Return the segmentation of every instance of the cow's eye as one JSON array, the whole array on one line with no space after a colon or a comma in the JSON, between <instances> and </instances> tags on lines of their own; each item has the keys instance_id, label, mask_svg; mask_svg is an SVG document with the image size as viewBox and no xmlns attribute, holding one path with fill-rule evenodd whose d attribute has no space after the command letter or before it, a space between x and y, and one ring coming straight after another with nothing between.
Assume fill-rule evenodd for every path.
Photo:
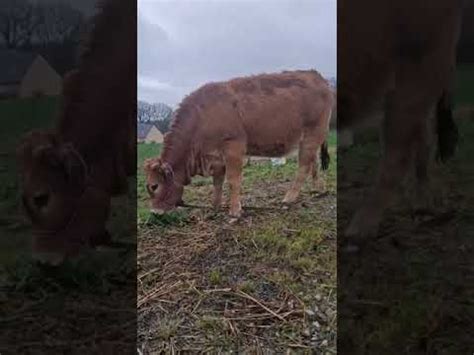
<instances>
[{"instance_id":1,"label":"cow's eye","mask_svg":"<svg viewBox=\"0 0 474 355\"><path fill-rule=\"evenodd\" d=\"M39 209L45 208L49 201L49 193L43 192L45 193L36 193L33 197L33 202L36 208Z\"/></svg>"},{"instance_id":2,"label":"cow's eye","mask_svg":"<svg viewBox=\"0 0 474 355\"><path fill-rule=\"evenodd\" d=\"M154 194L158 188L158 184L147 184L147 189L150 194Z\"/></svg>"}]
</instances>

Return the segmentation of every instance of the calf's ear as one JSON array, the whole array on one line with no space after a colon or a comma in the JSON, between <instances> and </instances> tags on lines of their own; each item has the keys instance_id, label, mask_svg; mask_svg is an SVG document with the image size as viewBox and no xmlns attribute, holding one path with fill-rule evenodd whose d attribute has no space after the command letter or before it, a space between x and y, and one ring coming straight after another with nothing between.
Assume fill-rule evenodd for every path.
<instances>
[{"instance_id":1,"label":"calf's ear","mask_svg":"<svg viewBox=\"0 0 474 355\"><path fill-rule=\"evenodd\" d=\"M147 159L144 163L144 169L148 171L152 171L156 173L163 181L169 181L173 179L174 175L173 169L172 169L171 165L165 162L158 158L159 159Z\"/></svg>"},{"instance_id":2,"label":"calf's ear","mask_svg":"<svg viewBox=\"0 0 474 355\"><path fill-rule=\"evenodd\" d=\"M59 167L61 163L61 159L57 151L57 149L50 144L42 144L32 149L32 155L33 159L41 161L52 167Z\"/></svg>"},{"instance_id":3,"label":"calf's ear","mask_svg":"<svg viewBox=\"0 0 474 355\"><path fill-rule=\"evenodd\" d=\"M145 160L143 164L143 167L145 171L157 171L158 168L160 164L160 160L158 160L153 158L149 158Z\"/></svg>"},{"instance_id":4,"label":"calf's ear","mask_svg":"<svg viewBox=\"0 0 474 355\"><path fill-rule=\"evenodd\" d=\"M165 181L170 181L173 179L174 175L173 169L172 168L170 164L166 163L161 163L157 168L157 170L161 177L162 176Z\"/></svg>"},{"instance_id":5,"label":"calf's ear","mask_svg":"<svg viewBox=\"0 0 474 355\"><path fill-rule=\"evenodd\" d=\"M64 144L59 150L59 155L68 180L70 182L75 186L81 187L86 183L88 173L87 166L79 152L70 144Z\"/></svg>"}]
</instances>

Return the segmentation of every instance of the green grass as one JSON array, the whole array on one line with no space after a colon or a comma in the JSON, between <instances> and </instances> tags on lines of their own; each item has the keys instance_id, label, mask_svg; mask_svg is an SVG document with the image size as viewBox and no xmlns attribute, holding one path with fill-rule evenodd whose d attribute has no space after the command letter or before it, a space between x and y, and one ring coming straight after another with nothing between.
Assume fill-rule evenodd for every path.
<instances>
[{"instance_id":1,"label":"green grass","mask_svg":"<svg viewBox=\"0 0 474 355\"><path fill-rule=\"evenodd\" d=\"M209 280L212 285L218 285L222 283L223 279L223 277L220 271L216 269L213 269L209 274Z\"/></svg>"},{"instance_id":2,"label":"green grass","mask_svg":"<svg viewBox=\"0 0 474 355\"><path fill-rule=\"evenodd\" d=\"M159 156L161 149L162 145L161 144L151 143L141 143L139 144L138 145L137 162L139 166L141 166L144 160L148 158L151 158Z\"/></svg>"},{"instance_id":3,"label":"green grass","mask_svg":"<svg viewBox=\"0 0 474 355\"><path fill-rule=\"evenodd\" d=\"M459 105L467 104L474 105L474 91L472 87L474 80L474 65L465 64L458 67L456 78L456 103Z\"/></svg>"},{"instance_id":4,"label":"green grass","mask_svg":"<svg viewBox=\"0 0 474 355\"><path fill-rule=\"evenodd\" d=\"M0 133L0 145L1 149L6 149L10 150L15 147L17 141L20 136L32 129L39 128L51 128L54 122L58 107L58 97L47 97L45 98L36 98L16 99L0 101L0 117L2 117L2 122L5 126Z\"/></svg>"}]
</instances>

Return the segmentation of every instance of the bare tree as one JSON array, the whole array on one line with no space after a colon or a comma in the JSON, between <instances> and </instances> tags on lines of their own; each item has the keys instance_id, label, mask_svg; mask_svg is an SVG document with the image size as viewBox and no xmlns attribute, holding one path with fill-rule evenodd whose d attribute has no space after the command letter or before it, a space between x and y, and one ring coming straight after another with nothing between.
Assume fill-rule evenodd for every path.
<instances>
[{"instance_id":1,"label":"bare tree","mask_svg":"<svg viewBox=\"0 0 474 355\"><path fill-rule=\"evenodd\" d=\"M85 18L82 12L73 8L68 4L60 2L51 2L39 6L37 10L40 18L39 23L34 34L35 40L41 44L60 43L75 41L79 39L81 32L86 24Z\"/></svg>"},{"instance_id":2,"label":"bare tree","mask_svg":"<svg viewBox=\"0 0 474 355\"><path fill-rule=\"evenodd\" d=\"M0 4L0 37L2 38L4 46L8 48L18 48L30 44L35 30L38 26L40 19L36 10L37 6L27 0L2 0Z\"/></svg>"},{"instance_id":3,"label":"bare tree","mask_svg":"<svg viewBox=\"0 0 474 355\"><path fill-rule=\"evenodd\" d=\"M84 16L80 11L73 8L69 5L58 1L48 2L32 2L28 0L1 0L0 5L0 37L3 41L4 46L10 49L38 45L59 44L78 40L81 32L87 23Z\"/></svg>"}]
</instances>

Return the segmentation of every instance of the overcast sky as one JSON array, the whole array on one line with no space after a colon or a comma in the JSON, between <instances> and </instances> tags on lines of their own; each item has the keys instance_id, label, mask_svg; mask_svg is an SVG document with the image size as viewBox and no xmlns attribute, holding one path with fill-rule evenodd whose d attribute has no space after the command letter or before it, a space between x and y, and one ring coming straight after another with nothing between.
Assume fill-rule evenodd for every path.
<instances>
[{"instance_id":1,"label":"overcast sky","mask_svg":"<svg viewBox=\"0 0 474 355\"><path fill-rule=\"evenodd\" d=\"M316 69L326 76L336 76L336 0L155 0L138 0L138 99L152 102L163 102L175 107L185 95L207 82L224 80L238 76L291 69Z\"/></svg>"}]
</instances>

